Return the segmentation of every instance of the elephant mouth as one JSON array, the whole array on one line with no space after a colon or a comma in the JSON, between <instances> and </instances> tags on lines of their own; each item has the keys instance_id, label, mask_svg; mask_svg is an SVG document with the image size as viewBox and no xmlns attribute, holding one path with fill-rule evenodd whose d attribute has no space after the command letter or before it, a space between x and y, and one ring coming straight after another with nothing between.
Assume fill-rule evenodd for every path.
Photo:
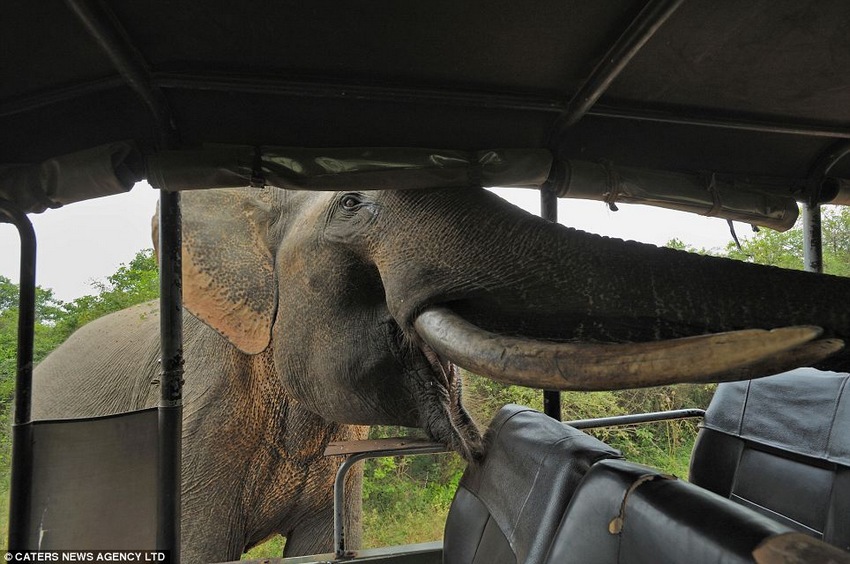
<instances>
[{"instance_id":1,"label":"elephant mouth","mask_svg":"<svg viewBox=\"0 0 850 564\"><path fill-rule=\"evenodd\" d=\"M690 382L719 382L757 378L816 363L843 349L844 343L838 339L819 339L823 330L814 326L794 326L769 330L751 329L640 343L615 343L611 344L551 341L496 333L475 325L444 304L426 307L414 320L413 325L418 336L427 347L421 347L435 369L451 363L485 377L505 383L552 390L606 390L645 387Z\"/></svg>"},{"instance_id":2,"label":"elephant mouth","mask_svg":"<svg viewBox=\"0 0 850 564\"><path fill-rule=\"evenodd\" d=\"M457 365L442 357L426 344L422 343L419 348L429 365L422 382L425 389L426 404L431 408L423 409L420 424L430 437L449 446L466 460L472 462L479 460L483 455L483 441L478 427L466 411L462 402L461 378L459 377Z\"/></svg>"}]
</instances>

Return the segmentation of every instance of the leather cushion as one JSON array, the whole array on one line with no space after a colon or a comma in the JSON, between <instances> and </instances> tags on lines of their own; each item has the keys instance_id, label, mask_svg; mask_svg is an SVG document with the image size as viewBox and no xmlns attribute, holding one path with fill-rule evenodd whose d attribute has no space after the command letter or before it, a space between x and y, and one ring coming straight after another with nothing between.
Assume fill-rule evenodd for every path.
<instances>
[{"instance_id":1,"label":"leather cushion","mask_svg":"<svg viewBox=\"0 0 850 564\"><path fill-rule=\"evenodd\" d=\"M546 561L552 564L644 564L752 563L752 550L766 539L793 530L727 499L678 479L665 476L655 469L621 460L606 460L598 463L590 471L574 496L560 525ZM622 526L619 531L608 528L617 517L621 517Z\"/></svg>"},{"instance_id":2,"label":"leather cushion","mask_svg":"<svg viewBox=\"0 0 850 564\"><path fill-rule=\"evenodd\" d=\"M758 380L721 384L708 410L692 456L690 478L692 482L756 510L794 528L850 551L850 432L850 392L847 392L850 375L816 370L806 368Z\"/></svg>"},{"instance_id":3,"label":"leather cushion","mask_svg":"<svg viewBox=\"0 0 850 564\"><path fill-rule=\"evenodd\" d=\"M542 561L564 511L575 489L590 467L598 460L621 456L619 452L595 438L528 408L508 404L497 414L485 435L486 453L483 463L469 467L463 476L448 516L444 539L444 563L487 562L491 564L520 562L530 564ZM493 527L497 528L501 535L496 535Z\"/></svg>"}]
</instances>

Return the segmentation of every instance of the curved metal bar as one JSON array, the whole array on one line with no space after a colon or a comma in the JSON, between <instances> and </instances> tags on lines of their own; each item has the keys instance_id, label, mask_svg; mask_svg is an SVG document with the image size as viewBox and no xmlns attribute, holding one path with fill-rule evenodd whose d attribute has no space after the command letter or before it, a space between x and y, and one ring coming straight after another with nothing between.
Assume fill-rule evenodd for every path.
<instances>
[{"instance_id":1,"label":"curved metal bar","mask_svg":"<svg viewBox=\"0 0 850 564\"><path fill-rule=\"evenodd\" d=\"M810 168L808 176L808 190L806 201L809 205L814 206L821 204L822 194L825 187L825 183L829 181L828 177L831 171L839 162L850 154L850 140L844 140L833 144L815 160Z\"/></svg>"},{"instance_id":2,"label":"curved metal bar","mask_svg":"<svg viewBox=\"0 0 850 564\"><path fill-rule=\"evenodd\" d=\"M449 452L445 446L414 446L409 448L386 450L379 450L354 454L347 458L340 466L337 472L334 483L334 548L337 558L353 557L354 555L345 549L344 514L345 478L349 470L358 462L368 459L389 456L430 454Z\"/></svg>"},{"instance_id":3,"label":"curved metal bar","mask_svg":"<svg viewBox=\"0 0 850 564\"><path fill-rule=\"evenodd\" d=\"M646 43L678 8L684 0L651 0L641 11L624 32L610 48L595 69L570 100L565 111L554 123L549 144L551 148L557 148L561 137L566 129L578 122L590 109Z\"/></svg>"},{"instance_id":4,"label":"curved metal bar","mask_svg":"<svg viewBox=\"0 0 850 564\"><path fill-rule=\"evenodd\" d=\"M175 133L174 123L165 98L161 91L152 83L146 64L141 55L129 41L114 15L107 11L102 3L96 3L89 0L66 0L67 4L110 60L125 81L139 97L149 110L155 121L161 144L166 147L170 146Z\"/></svg>"},{"instance_id":5,"label":"curved metal bar","mask_svg":"<svg viewBox=\"0 0 850 564\"><path fill-rule=\"evenodd\" d=\"M568 421L563 423L579 429L587 429L614 426L618 426L692 418L703 418L706 410L694 408L683 409L635 414Z\"/></svg>"},{"instance_id":6,"label":"curved metal bar","mask_svg":"<svg viewBox=\"0 0 850 564\"><path fill-rule=\"evenodd\" d=\"M31 399L34 342L35 306L36 237L32 224L24 213L9 201L0 199L0 220L5 219L17 228L21 243L17 349L17 367L15 385L15 407L12 446L12 458L8 550L25 550L28 537L30 514L32 455L30 435Z\"/></svg>"}]
</instances>

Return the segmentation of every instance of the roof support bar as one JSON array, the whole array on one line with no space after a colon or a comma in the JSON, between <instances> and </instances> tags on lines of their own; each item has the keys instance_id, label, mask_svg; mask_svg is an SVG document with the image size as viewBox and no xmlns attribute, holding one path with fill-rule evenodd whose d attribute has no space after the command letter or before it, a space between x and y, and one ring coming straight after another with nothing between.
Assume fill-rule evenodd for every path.
<instances>
[{"instance_id":1,"label":"roof support bar","mask_svg":"<svg viewBox=\"0 0 850 564\"><path fill-rule=\"evenodd\" d=\"M91 36L108 57L125 82L130 86L150 111L158 130L160 144L166 148L172 145L171 141L176 133L173 121L164 96L160 90L152 83L147 65L141 55L132 45L117 19L102 3L89 0L65 0Z\"/></svg>"},{"instance_id":2,"label":"roof support bar","mask_svg":"<svg viewBox=\"0 0 850 564\"><path fill-rule=\"evenodd\" d=\"M819 204L804 203L802 211L803 231L803 251L804 267L807 272L823 273L822 233L821 216L821 208Z\"/></svg>"},{"instance_id":3,"label":"roof support bar","mask_svg":"<svg viewBox=\"0 0 850 564\"><path fill-rule=\"evenodd\" d=\"M557 206L558 200L557 195L547 182L541 189L540 193L541 201L540 199L541 209L540 214L542 218L553 223L557 223L558 219L558 211ZM561 395L559 391L553 390L543 390L543 410L546 415L560 421L562 416L561 403Z\"/></svg>"},{"instance_id":4,"label":"roof support bar","mask_svg":"<svg viewBox=\"0 0 850 564\"><path fill-rule=\"evenodd\" d=\"M8 545L9 551L21 551L34 548L28 546L32 484L32 450L30 421L34 342L35 302L36 239L32 224L23 212L10 202L0 199L0 222L9 222L16 226L19 233L21 245L17 340L17 365L15 385L14 420L12 443L12 463L10 495Z\"/></svg>"},{"instance_id":5,"label":"roof support bar","mask_svg":"<svg viewBox=\"0 0 850 564\"><path fill-rule=\"evenodd\" d=\"M163 89L194 90L207 90L223 92L258 94L304 98L330 98L389 103L433 104L438 105L484 108L492 110L508 110L559 113L563 110L563 101L553 99L478 91L465 91L414 86L367 84L340 81L334 77L329 76L319 81L294 80L283 78L244 78L231 76L160 72L152 75L153 83Z\"/></svg>"},{"instance_id":6,"label":"roof support bar","mask_svg":"<svg viewBox=\"0 0 850 564\"><path fill-rule=\"evenodd\" d=\"M835 166L846 157L850 156L850 140L843 140L832 145L824 153L820 155L811 167L808 176L806 201L812 205L831 202L841 191L840 181L830 177L830 173Z\"/></svg>"},{"instance_id":7,"label":"roof support bar","mask_svg":"<svg viewBox=\"0 0 850 564\"><path fill-rule=\"evenodd\" d=\"M181 248L182 240L180 194L160 191L160 231L159 235L160 267L161 363L159 418L159 454L157 520L157 549L170 551L170 563L176 564L180 563L181 521L181 476L183 358L182 347L182 259Z\"/></svg>"},{"instance_id":8,"label":"roof support bar","mask_svg":"<svg viewBox=\"0 0 850 564\"><path fill-rule=\"evenodd\" d=\"M811 137L823 137L841 139L850 139L850 130L831 127L815 123L803 123L771 121L764 121L757 116L732 118L728 116L699 113L684 113L683 108L671 112L661 108L650 109L604 106L600 104L589 110L586 115L596 117L652 122L677 125L709 127L720 129Z\"/></svg>"},{"instance_id":9,"label":"roof support bar","mask_svg":"<svg viewBox=\"0 0 850 564\"><path fill-rule=\"evenodd\" d=\"M594 70L568 103L566 110L560 115L553 125L549 144L550 148L557 148L565 130L578 122L591 108L644 45L676 10L684 0L651 0L641 11L625 31L611 47Z\"/></svg>"},{"instance_id":10,"label":"roof support bar","mask_svg":"<svg viewBox=\"0 0 850 564\"><path fill-rule=\"evenodd\" d=\"M837 163L850 154L850 141L842 141L832 146L820 156L811 168L808 183L808 192L806 200L803 205L803 251L804 267L806 271L819 273L823 273L822 229L820 204L825 201L831 201L839 191L838 181L827 177Z\"/></svg>"}]
</instances>

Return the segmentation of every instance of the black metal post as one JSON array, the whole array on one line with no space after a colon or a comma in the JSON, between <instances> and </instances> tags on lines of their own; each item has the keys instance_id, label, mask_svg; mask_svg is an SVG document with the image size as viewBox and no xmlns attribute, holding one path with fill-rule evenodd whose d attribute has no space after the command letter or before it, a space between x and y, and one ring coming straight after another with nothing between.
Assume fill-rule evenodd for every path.
<instances>
[{"instance_id":1,"label":"black metal post","mask_svg":"<svg viewBox=\"0 0 850 564\"><path fill-rule=\"evenodd\" d=\"M558 218L557 207L557 195L550 187L544 186L541 190L541 210L540 214L543 219L552 222L557 222ZM561 399L559 391L544 390L543 395L543 406L545 414L559 421L561 420Z\"/></svg>"},{"instance_id":2,"label":"black metal post","mask_svg":"<svg viewBox=\"0 0 850 564\"><path fill-rule=\"evenodd\" d=\"M828 177L833 167L850 154L850 141L838 141L830 147L816 159L809 172L809 188L806 199L803 205L803 224L804 244L803 255L805 271L822 273L823 268L821 216L821 206L823 192L829 184Z\"/></svg>"},{"instance_id":3,"label":"black metal post","mask_svg":"<svg viewBox=\"0 0 850 564\"><path fill-rule=\"evenodd\" d=\"M10 551L26 550L29 533L31 499L32 453L30 420L34 341L35 303L36 239L32 224L23 212L7 200L0 200L0 220L6 220L16 226L19 233L21 245L17 348L17 364L15 385L14 418L12 441L12 458L9 518L8 547Z\"/></svg>"},{"instance_id":4,"label":"black metal post","mask_svg":"<svg viewBox=\"0 0 850 564\"><path fill-rule=\"evenodd\" d=\"M160 261L161 365L159 419L159 455L157 517L157 549L170 551L172 564L178 564L180 560L181 531L180 526L181 504L182 392L183 376L182 325L182 269L181 250L182 242L180 194L160 191L160 230L159 237Z\"/></svg>"},{"instance_id":5,"label":"black metal post","mask_svg":"<svg viewBox=\"0 0 850 564\"><path fill-rule=\"evenodd\" d=\"M803 233L803 251L804 267L807 272L823 273L822 231L821 218L821 209L820 204L805 203L802 207Z\"/></svg>"}]
</instances>

